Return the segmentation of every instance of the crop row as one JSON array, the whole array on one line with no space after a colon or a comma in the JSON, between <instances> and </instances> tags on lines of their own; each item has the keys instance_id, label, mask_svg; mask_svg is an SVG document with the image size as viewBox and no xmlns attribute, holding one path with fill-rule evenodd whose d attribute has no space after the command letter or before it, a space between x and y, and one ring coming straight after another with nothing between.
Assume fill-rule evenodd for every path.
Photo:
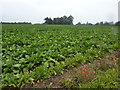
<instances>
[{"instance_id":1,"label":"crop row","mask_svg":"<svg viewBox=\"0 0 120 90\"><path fill-rule=\"evenodd\" d=\"M93 61L97 58L103 58L106 53L111 53L119 49L118 46L118 32L116 27L114 26L83 26L63 25L3 25L2 36L2 73L2 87L10 86L15 87L22 87L27 83L32 83L36 81L43 80L49 78L53 75L59 74L63 72L64 67L74 66L78 63L83 63L87 61L91 62Z\"/></svg>"}]
</instances>

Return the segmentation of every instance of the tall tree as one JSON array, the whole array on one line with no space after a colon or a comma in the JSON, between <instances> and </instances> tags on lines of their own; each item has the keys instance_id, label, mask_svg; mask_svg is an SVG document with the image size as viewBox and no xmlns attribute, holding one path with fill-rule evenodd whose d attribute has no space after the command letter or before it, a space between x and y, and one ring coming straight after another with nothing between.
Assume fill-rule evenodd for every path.
<instances>
[{"instance_id":1,"label":"tall tree","mask_svg":"<svg viewBox=\"0 0 120 90\"><path fill-rule=\"evenodd\" d=\"M62 24L67 24L67 19L68 17L64 15L65 16L61 17L62 21Z\"/></svg>"},{"instance_id":2,"label":"tall tree","mask_svg":"<svg viewBox=\"0 0 120 90\"><path fill-rule=\"evenodd\" d=\"M52 24L52 19L47 17L43 20L45 20L45 24Z\"/></svg>"},{"instance_id":3,"label":"tall tree","mask_svg":"<svg viewBox=\"0 0 120 90\"><path fill-rule=\"evenodd\" d=\"M68 24L73 25L73 20L74 18L71 14L68 18L68 22L69 20Z\"/></svg>"}]
</instances>

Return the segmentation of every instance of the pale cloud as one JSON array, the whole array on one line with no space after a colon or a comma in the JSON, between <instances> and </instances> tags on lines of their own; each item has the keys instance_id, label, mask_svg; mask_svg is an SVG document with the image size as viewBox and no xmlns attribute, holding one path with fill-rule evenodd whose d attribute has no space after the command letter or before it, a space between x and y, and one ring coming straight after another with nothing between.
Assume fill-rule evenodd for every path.
<instances>
[{"instance_id":1,"label":"pale cloud","mask_svg":"<svg viewBox=\"0 0 120 90\"><path fill-rule=\"evenodd\" d=\"M118 5L118 1L120 0L3 0L1 1L2 7L2 20L5 21L30 21L34 23L37 22L43 23L45 17L50 17L52 18L57 17L61 17L64 15L73 15L75 19L74 18L74 23L80 22L84 22L84 23L88 21L94 23L100 21L117 21L118 15L118 9L117 11Z\"/></svg>"}]
</instances>

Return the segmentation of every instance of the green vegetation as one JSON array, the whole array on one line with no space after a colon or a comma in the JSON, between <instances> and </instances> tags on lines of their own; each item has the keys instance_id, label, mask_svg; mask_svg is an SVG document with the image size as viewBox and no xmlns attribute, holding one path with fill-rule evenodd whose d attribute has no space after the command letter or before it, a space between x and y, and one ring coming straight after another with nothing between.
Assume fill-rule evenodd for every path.
<instances>
[{"instance_id":1,"label":"green vegetation","mask_svg":"<svg viewBox=\"0 0 120 90\"><path fill-rule=\"evenodd\" d=\"M106 71L104 72L105 71L101 71L99 70L97 74L98 74L97 77L90 82L86 84L83 84L79 85L79 88L118 88L118 82L119 78L118 77L118 73L117 69L110 69Z\"/></svg>"},{"instance_id":2,"label":"green vegetation","mask_svg":"<svg viewBox=\"0 0 120 90\"><path fill-rule=\"evenodd\" d=\"M63 73L64 67L76 66L79 63L83 63L87 61L92 62L97 58L98 59L102 58L108 53L112 53L113 51L117 51L119 50L118 43L118 38L117 33L118 35L117 27L115 26L83 26L63 25L34 25L16 24L18 25L10 24L5 24L3 25L2 36L2 71L2 87L8 87L6 86L17 87L22 87L27 83L33 83L36 81L41 81L45 79L49 78L54 75Z\"/></svg>"},{"instance_id":3,"label":"green vegetation","mask_svg":"<svg viewBox=\"0 0 120 90\"><path fill-rule=\"evenodd\" d=\"M118 73L118 68L117 64L118 62L118 58L113 57L115 58L111 59L110 58L114 56L109 56L109 58L105 58L101 60L96 60L96 61L92 63L86 64L83 66L77 69L76 70L76 74L72 76L69 79L69 77L62 80L61 81L62 85L61 83L61 87L70 88L99 88L97 89L106 88L115 88L113 89L117 88L116 89L119 87L119 83L118 83L120 79L119 80Z\"/></svg>"},{"instance_id":4,"label":"green vegetation","mask_svg":"<svg viewBox=\"0 0 120 90\"><path fill-rule=\"evenodd\" d=\"M96 72L94 76L90 76L89 77L90 73L87 77L79 74L77 77L77 79L75 78L67 78L61 81L61 82L63 86L63 87L68 88L116 88L116 90L119 86L119 85L118 81L119 83L118 73L117 69L113 68L114 69L108 69L107 71L103 71L99 70Z\"/></svg>"}]
</instances>

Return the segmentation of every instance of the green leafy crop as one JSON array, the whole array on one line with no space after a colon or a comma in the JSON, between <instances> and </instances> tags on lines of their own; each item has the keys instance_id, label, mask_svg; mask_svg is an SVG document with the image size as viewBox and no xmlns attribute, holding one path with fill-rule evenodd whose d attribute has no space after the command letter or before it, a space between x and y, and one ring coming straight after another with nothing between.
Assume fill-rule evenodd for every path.
<instances>
[{"instance_id":1,"label":"green leafy crop","mask_svg":"<svg viewBox=\"0 0 120 90\"><path fill-rule=\"evenodd\" d=\"M39 80L43 80L49 78L53 75L63 73L64 67L70 66L74 66L78 63L83 63L87 61L92 62L95 60L95 57L103 58L105 54L110 53L113 51L117 51L119 48L117 42L118 42L117 27L113 26L88 26L60 25L28 25L16 24L18 25L10 24L5 24L1 27L3 27L2 34L2 64L2 75L1 73L2 79L2 87L8 87L6 86L15 87L22 87L27 83L32 83L35 81Z\"/></svg>"}]
</instances>

